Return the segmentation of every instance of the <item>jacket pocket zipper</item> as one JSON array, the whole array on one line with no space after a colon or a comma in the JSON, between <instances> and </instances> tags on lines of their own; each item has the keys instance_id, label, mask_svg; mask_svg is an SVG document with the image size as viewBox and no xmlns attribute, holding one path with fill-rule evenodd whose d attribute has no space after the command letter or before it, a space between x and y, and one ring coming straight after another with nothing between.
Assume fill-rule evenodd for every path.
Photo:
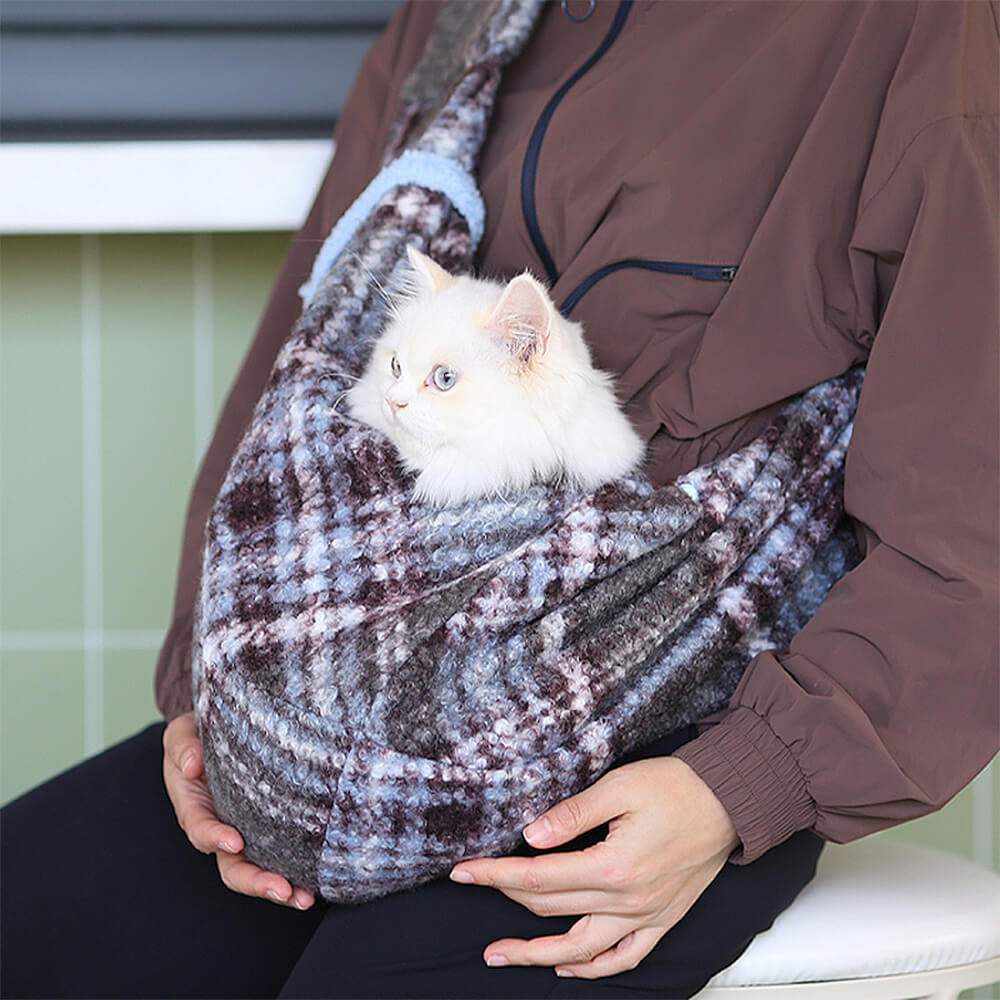
<instances>
[{"instance_id":1,"label":"jacket pocket zipper","mask_svg":"<svg viewBox=\"0 0 1000 1000\"><path fill-rule=\"evenodd\" d=\"M625 260L604 267L592 273L575 287L563 301L560 307L561 313L567 317L583 296L599 281L612 273L629 268L633 268L669 274L693 277L698 280L732 282L738 269L738 265L714 265L648 260Z\"/></svg>"},{"instance_id":2,"label":"jacket pocket zipper","mask_svg":"<svg viewBox=\"0 0 1000 1000\"><path fill-rule=\"evenodd\" d=\"M558 279L555 263L542 235L538 219L535 190L538 164L543 139L556 109L568 92L605 54L621 33L633 4L633 0L621 0L612 24L597 50L557 91L546 105L531 135L522 168L521 183L522 212L529 237L544 268L550 285L554 285Z\"/></svg>"}]
</instances>

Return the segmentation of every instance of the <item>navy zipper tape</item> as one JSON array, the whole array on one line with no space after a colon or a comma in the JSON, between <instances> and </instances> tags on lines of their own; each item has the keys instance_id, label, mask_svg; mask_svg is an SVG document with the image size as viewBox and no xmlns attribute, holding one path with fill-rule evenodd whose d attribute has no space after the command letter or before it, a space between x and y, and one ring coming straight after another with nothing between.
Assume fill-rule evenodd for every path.
<instances>
[{"instance_id":1,"label":"navy zipper tape","mask_svg":"<svg viewBox=\"0 0 1000 1000\"><path fill-rule=\"evenodd\" d=\"M542 235L538 221L535 197L535 186L539 156L544 135L558 105L569 91L603 56L621 32L634 0L621 0L614 20L607 34L594 54L562 85L543 110L530 138L522 170L521 185L522 210L529 236L546 272L550 284L554 285L558 278L554 262Z\"/></svg>"},{"instance_id":2,"label":"navy zipper tape","mask_svg":"<svg viewBox=\"0 0 1000 1000\"><path fill-rule=\"evenodd\" d=\"M559 89L546 105L531 135L522 168L521 185L522 210L528 234L545 270L550 286L559 280L554 261L545 241L538 221L535 189L541 146L546 132L556 109L571 88L603 57L622 31L633 4L634 0L620 0L618 9L609 30L596 51ZM646 260L625 260L606 266L591 274L572 291L563 302L560 310L566 317L595 283L612 273L627 268L634 268L693 277L700 280L719 281L732 281L737 270L735 265L722 266Z\"/></svg>"},{"instance_id":3,"label":"navy zipper tape","mask_svg":"<svg viewBox=\"0 0 1000 1000\"><path fill-rule=\"evenodd\" d=\"M610 274L628 268L634 268L670 274L693 277L699 280L714 281L732 281L738 269L738 265L710 265L637 259L617 262L601 268L591 274L571 291L560 307L560 312L567 317L583 296L599 281Z\"/></svg>"}]
</instances>

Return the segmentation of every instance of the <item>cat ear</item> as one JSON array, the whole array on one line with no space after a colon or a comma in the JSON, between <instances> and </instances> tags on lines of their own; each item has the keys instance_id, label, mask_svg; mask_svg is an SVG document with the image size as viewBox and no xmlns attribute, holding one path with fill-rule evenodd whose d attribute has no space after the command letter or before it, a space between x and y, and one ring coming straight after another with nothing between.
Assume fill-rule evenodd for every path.
<instances>
[{"instance_id":1,"label":"cat ear","mask_svg":"<svg viewBox=\"0 0 1000 1000\"><path fill-rule=\"evenodd\" d=\"M486 324L488 330L502 342L523 363L528 363L545 352L552 324L553 305L544 287L530 273L526 272L510 280Z\"/></svg>"},{"instance_id":2,"label":"cat ear","mask_svg":"<svg viewBox=\"0 0 1000 1000\"><path fill-rule=\"evenodd\" d=\"M421 288L427 290L432 294L436 294L453 282L454 278L428 256L408 244L406 248L409 261L415 272Z\"/></svg>"}]
</instances>

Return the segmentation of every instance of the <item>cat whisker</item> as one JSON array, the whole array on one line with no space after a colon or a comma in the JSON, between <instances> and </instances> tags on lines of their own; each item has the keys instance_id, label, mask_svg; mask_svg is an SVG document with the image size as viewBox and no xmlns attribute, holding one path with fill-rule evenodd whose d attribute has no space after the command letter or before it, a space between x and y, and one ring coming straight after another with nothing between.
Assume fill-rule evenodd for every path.
<instances>
[{"instance_id":1,"label":"cat whisker","mask_svg":"<svg viewBox=\"0 0 1000 1000\"><path fill-rule=\"evenodd\" d=\"M351 390L347 389L339 393L331 405L329 412L339 419L357 427L366 427L366 424L343 412L338 408ZM361 382L361 377L342 370L331 369L320 373L317 380L320 384L327 379L345 379L355 383Z\"/></svg>"},{"instance_id":2,"label":"cat whisker","mask_svg":"<svg viewBox=\"0 0 1000 1000\"><path fill-rule=\"evenodd\" d=\"M365 273L370 282L375 288L386 305L391 310L393 306L393 298L378 277L366 263L358 252L352 250L351 255L358 263Z\"/></svg>"},{"instance_id":3,"label":"cat whisker","mask_svg":"<svg viewBox=\"0 0 1000 1000\"><path fill-rule=\"evenodd\" d=\"M342 402L348 394L348 389L337 396L333 402L329 410L330 415L349 425L360 429L369 430L370 428L368 424L355 418L348 413L342 412L339 408Z\"/></svg>"},{"instance_id":4,"label":"cat whisker","mask_svg":"<svg viewBox=\"0 0 1000 1000\"><path fill-rule=\"evenodd\" d=\"M341 378L357 382L361 382L361 377L342 370L334 369L330 369L320 373L317 378L320 382L326 379Z\"/></svg>"},{"instance_id":5,"label":"cat whisker","mask_svg":"<svg viewBox=\"0 0 1000 1000\"><path fill-rule=\"evenodd\" d=\"M335 399L331 407L330 412L340 418L358 426L361 423L348 414L343 413L339 410L339 406L348 394L348 391L344 391Z\"/></svg>"}]
</instances>

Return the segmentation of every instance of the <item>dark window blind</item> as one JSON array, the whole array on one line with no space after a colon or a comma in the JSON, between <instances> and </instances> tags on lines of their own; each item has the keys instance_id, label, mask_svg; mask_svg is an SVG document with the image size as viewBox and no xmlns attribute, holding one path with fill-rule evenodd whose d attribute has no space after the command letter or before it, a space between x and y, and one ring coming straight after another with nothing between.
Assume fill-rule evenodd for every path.
<instances>
[{"instance_id":1,"label":"dark window blind","mask_svg":"<svg viewBox=\"0 0 1000 1000\"><path fill-rule=\"evenodd\" d=\"M0 137L5 141L34 141L181 138L310 137L329 136L365 53L399 5L399 0L5 0L0 6Z\"/></svg>"}]
</instances>

